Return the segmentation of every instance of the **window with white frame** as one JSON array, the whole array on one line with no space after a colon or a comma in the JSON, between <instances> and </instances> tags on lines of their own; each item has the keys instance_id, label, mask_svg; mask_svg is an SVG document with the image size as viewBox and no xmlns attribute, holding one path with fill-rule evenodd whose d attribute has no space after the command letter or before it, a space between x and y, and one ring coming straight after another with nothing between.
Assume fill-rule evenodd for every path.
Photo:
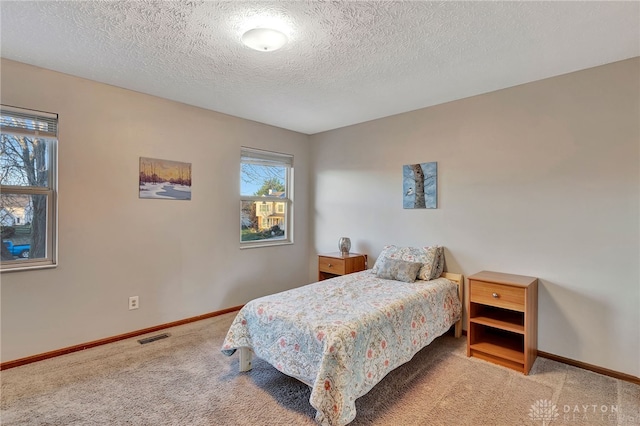
<instances>
[{"instance_id":1,"label":"window with white frame","mask_svg":"<svg viewBox=\"0 0 640 426\"><path fill-rule=\"evenodd\" d=\"M0 226L2 237L0 264L2 271L16 270L55 266L57 261L56 250L57 177L56 172L57 137L58 118L57 114L36 111L1 105L0 110Z\"/></svg>"},{"instance_id":2,"label":"window with white frame","mask_svg":"<svg viewBox=\"0 0 640 426\"><path fill-rule=\"evenodd\" d=\"M285 154L243 147L241 151L240 186L241 203L240 210L240 239L241 247L253 247L289 243L293 242L292 228L293 216L292 178L293 174L293 156Z\"/></svg>"}]
</instances>

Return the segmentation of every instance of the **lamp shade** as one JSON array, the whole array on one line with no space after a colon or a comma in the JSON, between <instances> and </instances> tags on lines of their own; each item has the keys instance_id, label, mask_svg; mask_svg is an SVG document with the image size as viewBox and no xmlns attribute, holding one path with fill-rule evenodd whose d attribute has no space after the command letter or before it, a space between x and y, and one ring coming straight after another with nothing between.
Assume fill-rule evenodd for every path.
<instances>
[{"instance_id":1,"label":"lamp shade","mask_svg":"<svg viewBox=\"0 0 640 426\"><path fill-rule=\"evenodd\" d=\"M242 40L244 44L253 49L266 52L277 50L286 44L288 40L285 34L277 30L266 28L256 28L243 33Z\"/></svg>"}]
</instances>

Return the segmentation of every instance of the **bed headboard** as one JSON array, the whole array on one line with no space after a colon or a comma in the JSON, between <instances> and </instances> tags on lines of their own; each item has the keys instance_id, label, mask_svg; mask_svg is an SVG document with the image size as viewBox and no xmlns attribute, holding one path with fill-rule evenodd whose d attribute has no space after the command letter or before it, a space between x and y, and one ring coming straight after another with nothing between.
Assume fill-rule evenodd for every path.
<instances>
[{"instance_id":1,"label":"bed headboard","mask_svg":"<svg viewBox=\"0 0 640 426\"><path fill-rule=\"evenodd\" d=\"M458 290L458 295L463 307L464 307L463 291L464 287L464 279L463 275L459 274L451 273L447 272L443 272L441 277L446 278L453 282L457 284ZM460 320L455 323L455 338L461 337L462 331L462 315Z\"/></svg>"}]
</instances>

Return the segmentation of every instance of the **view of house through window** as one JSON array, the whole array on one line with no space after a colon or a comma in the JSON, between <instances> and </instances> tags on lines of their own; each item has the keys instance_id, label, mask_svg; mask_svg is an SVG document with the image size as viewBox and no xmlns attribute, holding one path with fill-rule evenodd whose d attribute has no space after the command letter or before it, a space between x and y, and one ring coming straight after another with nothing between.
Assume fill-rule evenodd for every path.
<instances>
[{"instance_id":1,"label":"view of house through window","mask_svg":"<svg viewBox=\"0 0 640 426\"><path fill-rule=\"evenodd\" d=\"M274 244L292 241L291 222L292 209L291 182L293 163L293 157L290 155L246 148L242 148L241 155L240 189L241 195L241 218L240 241L245 246L253 246Z\"/></svg>"},{"instance_id":2,"label":"view of house through window","mask_svg":"<svg viewBox=\"0 0 640 426\"><path fill-rule=\"evenodd\" d=\"M0 225L2 240L0 262L3 270L31 267L39 267L55 264L55 214L56 192L55 158L57 143L57 115L11 107L0 106Z\"/></svg>"}]
</instances>

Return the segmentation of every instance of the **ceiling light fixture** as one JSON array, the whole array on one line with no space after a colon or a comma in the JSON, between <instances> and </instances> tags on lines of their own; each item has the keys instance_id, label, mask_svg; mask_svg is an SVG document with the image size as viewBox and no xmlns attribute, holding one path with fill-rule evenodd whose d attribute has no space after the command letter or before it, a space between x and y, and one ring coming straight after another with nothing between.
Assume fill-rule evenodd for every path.
<instances>
[{"instance_id":1,"label":"ceiling light fixture","mask_svg":"<svg viewBox=\"0 0 640 426\"><path fill-rule=\"evenodd\" d=\"M268 52L277 50L286 44L288 40L285 34L277 30L266 28L255 28L243 33L242 40L244 44L253 49L260 51Z\"/></svg>"}]
</instances>

